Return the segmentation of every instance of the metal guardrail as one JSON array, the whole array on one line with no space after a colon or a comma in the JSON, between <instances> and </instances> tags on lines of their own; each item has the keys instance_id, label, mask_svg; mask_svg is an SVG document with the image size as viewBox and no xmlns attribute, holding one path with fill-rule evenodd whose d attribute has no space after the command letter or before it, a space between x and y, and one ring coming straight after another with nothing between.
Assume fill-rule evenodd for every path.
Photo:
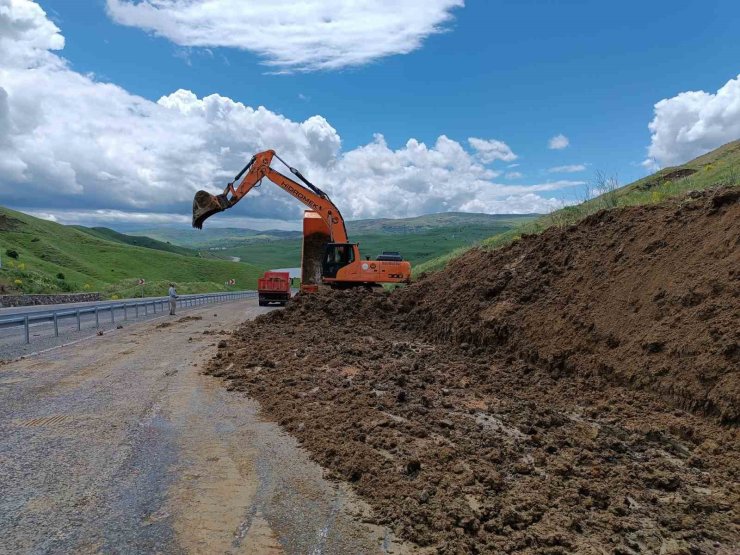
<instances>
[{"instance_id":1,"label":"metal guardrail","mask_svg":"<svg viewBox=\"0 0 740 555\"><path fill-rule=\"evenodd\" d=\"M55 337L59 337L59 326L61 322L71 319L76 319L78 332L82 327L82 316L94 314L95 318L95 327L99 329L101 315L108 312L111 324L115 324L115 311L123 310L123 321L128 321L129 311L133 311L134 318L138 318L141 310L144 316L149 315L149 309L156 314L159 306L159 313L169 309L169 297L153 297L140 300L129 300L118 302L103 302L90 306L74 308L29 312L17 314L7 317L0 317L0 329L10 328L23 326L25 335L25 344L30 343L30 325L38 323L53 323ZM231 301L246 298L252 298L258 296L256 291L232 292L185 295L180 295L177 299L177 308L186 308L219 302Z\"/></svg>"}]
</instances>

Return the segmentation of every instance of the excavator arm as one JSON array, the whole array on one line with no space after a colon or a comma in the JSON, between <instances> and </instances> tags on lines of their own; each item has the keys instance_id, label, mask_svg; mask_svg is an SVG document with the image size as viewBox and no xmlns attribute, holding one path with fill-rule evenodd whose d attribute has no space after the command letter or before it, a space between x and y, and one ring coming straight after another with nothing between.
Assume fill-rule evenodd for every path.
<instances>
[{"instance_id":1,"label":"excavator arm","mask_svg":"<svg viewBox=\"0 0 740 555\"><path fill-rule=\"evenodd\" d=\"M326 223L330 231L331 241L338 243L347 243L348 239L344 221L338 209L325 193L308 181L299 171L285 163L272 149L254 155L248 164L237 174L220 195L213 195L205 191L197 191L193 203L193 227L201 229L207 217L232 207L237 203L265 178L271 181L317 213ZM304 185L282 174L270 167L274 157L280 160Z\"/></svg>"}]
</instances>

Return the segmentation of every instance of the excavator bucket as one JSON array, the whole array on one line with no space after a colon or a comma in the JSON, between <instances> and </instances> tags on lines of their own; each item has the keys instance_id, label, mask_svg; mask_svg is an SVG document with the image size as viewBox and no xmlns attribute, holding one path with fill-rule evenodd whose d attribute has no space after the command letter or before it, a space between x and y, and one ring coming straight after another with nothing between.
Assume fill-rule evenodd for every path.
<instances>
[{"instance_id":1,"label":"excavator bucket","mask_svg":"<svg viewBox=\"0 0 740 555\"><path fill-rule=\"evenodd\" d=\"M213 195L203 190L199 190L195 195L193 202L193 214L192 227L201 229L205 220L212 215L222 211L229 207L230 205L226 195Z\"/></svg>"}]
</instances>

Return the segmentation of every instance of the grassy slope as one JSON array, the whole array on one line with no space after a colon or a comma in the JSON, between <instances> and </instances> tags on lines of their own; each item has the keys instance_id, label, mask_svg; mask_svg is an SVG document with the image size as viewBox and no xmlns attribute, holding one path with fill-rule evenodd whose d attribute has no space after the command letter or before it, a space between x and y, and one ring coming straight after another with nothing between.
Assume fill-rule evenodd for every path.
<instances>
[{"instance_id":1,"label":"grassy slope","mask_svg":"<svg viewBox=\"0 0 740 555\"><path fill-rule=\"evenodd\" d=\"M573 224L586 216L599 210L624 206L656 203L670 197L680 195L691 190L699 190L715 186L740 186L740 140L727 144L713 151L677 167L666 168L626 186L613 190L609 190L592 199L577 205L569 206L520 225L508 231L490 237L482 242L483 247L494 248L506 245L518 239L524 234L538 233L553 225L561 226ZM444 268L448 261L464 253L468 248L462 248L427 261L414 268L414 275ZM695 173L684 177L674 175L679 170L690 170Z\"/></svg>"},{"instance_id":2,"label":"grassy slope","mask_svg":"<svg viewBox=\"0 0 740 555\"><path fill-rule=\"evenodd\" d=\"M92 235L105 240L136 246L178 254L186 256L198 256L197 251L154 239L147 236L131 235L120 233L112 229L103 227L70 226L78 230Z\"/></svg>"},{"instance_id":3,"label":"grassy slope","mask_svg":"<svg viewBox=\"0 0 740 555\"><path fill-rule=\"evenodd\" d=\"M187 248L204 250L227 246L236 246L248 241L257 241L274 240L301 236L301 231L285 231L277 230L261 231L238 228L231 228L205 227L202 231L183 226L165 226L160 228L137 230L136 234L146 236L163 242L167 242Z\"/></svg>"},{"instance_id":4,"label":"grassy slope","mask_svg":"<svg viewBox=\"0 0 740 555\"><path fill-rule=\"evenodd\" d=\"M42 220L4 208L0 208L0 253L4 265L0 273L0 283L6 290L33 293L93 290L101 291L106 295L128 296L137 292L136 280L141 277L147 280L146 295L164 294L168 280L177 282L182 293L224 290L223 281L232 278L237 280L236 288L253 287L260 271L253 266L220 260L209 260L113 242L73 228ZM6 255L6 250L16 250L20 255L15 261ZM63 273L64 279L57 279L57 273Z\"/></svg>"},{"instance_id":5,"label":"grassy slope","mask_svg":"<svg viewBox=\"0 0 740 555\"><path fill-rule=\"evenodd\" d=\"M434 215L422 217L427 219L422 226L420 222L421 218L416 218L397 220L363 220L359 226L355 221L348 224L351 241L360 242L360 249L364 256L374 258L383 251L398 251L413 264L418 264L459 248L472 245L496 233L500 233L512 228L523 221L529 221L532 216L509 216L480 218L479 215L452 215L448 218L438 218ZM264 268L295 267L300 266L301 238L266 241L248 241L219 252L219 256L239 256L242 261ZM353 227L359 228L362 232L353 231Z\"/></svg>"}]
</instances>

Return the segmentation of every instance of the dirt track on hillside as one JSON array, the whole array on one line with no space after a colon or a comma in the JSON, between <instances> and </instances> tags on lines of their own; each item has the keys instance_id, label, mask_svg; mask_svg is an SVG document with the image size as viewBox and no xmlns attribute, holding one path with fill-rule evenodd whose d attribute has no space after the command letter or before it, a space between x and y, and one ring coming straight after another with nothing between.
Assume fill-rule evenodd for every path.
<instances>
[{"instance_id":1,"label":"dirt track on hillside","mask_svg":"<svg viewBox=\"0 0 740 555\"><path fill-rule=\"evenodd\" d=\"M497 252L477 250L442 271L397 294L355 292L323 293L296 300L289 308L244 324L221 348L208 371L229 379L231 388L248 391L327 468L350 483L374 507L376 521L393 526L401 536L444 553L735 553L740 548L738 406L738 351L740 202L737 189L699 194L662 205L599 213L574 226L527 238Z\"/></svg>"}]
</instances>

